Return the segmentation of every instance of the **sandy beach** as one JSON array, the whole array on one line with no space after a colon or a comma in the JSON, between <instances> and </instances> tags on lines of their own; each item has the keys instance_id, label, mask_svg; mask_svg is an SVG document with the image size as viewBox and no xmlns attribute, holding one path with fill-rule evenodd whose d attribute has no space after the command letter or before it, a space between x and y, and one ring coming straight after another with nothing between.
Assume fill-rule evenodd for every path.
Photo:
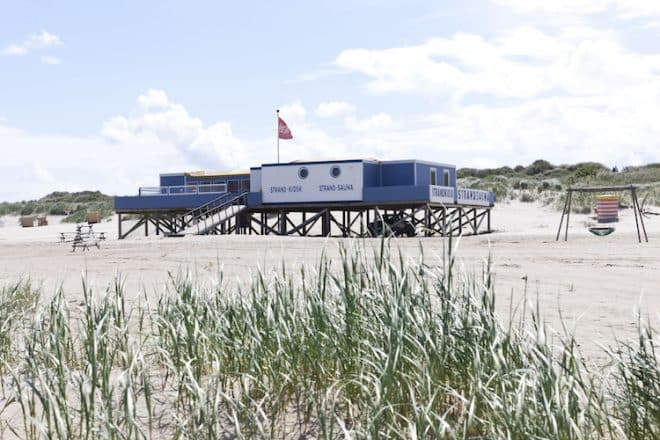
<instances>
[{"instance_id":1,"label":"sandy beach","mask_svg":"<svg viewBox=\"0 0 660 440\"><path fill-rule=\"evenodd\" d=\"M493 212L493 234L463 237L456 244L459 261L466 272L480 273L487 256L492 255L497 295L497 307L503 319L507 321L512 306L519 310L525 296L531 308L538 297L541 314L553 329L561 329L560 314L568 328L574 331L586 354L600 353L599 344L608 344L614 337L625 338L635 334L636 309L656 327L660 316L660 217L652 215L645 217L649 243L638 243L632 210L623 210L615 233L606 237L595 237L584 226L593 220L585 215L571 215L568 242L554 240L561 213L537 204L512 202L498 204ZM4 217L0 229L0 283L5 284L27 277L42 287L44 295L49 296L61 285L68 300L80 302L83 271L93 289L102 290L111 284L117 273L124 279L129 300L134 300L143 293L150 297L161 291L168 282L168 274L188 269L193 270L202 283L217 283L219 268L229 283L247 283L250 275L260 269L273 270L284 262L288 268L315 263L324 251L331 259L339 255L339 244L347 243L348 239L262 236L188 236L179 238L145 237L137 233L125 240L117 240L116 219L93 226L97 232L104 232L107 238L98 249L72 252L70 244L59 243L59 233L75 231L75 225L60 223L58 217L49 217L49 226L21 229L15 217ZM391 240L393 247L409 256L418 257L420 242L429 264L440 264L445 241L441 238L400 238ZM379 239L368 239L363 242L368 246L379 246Z\"/></svg>"}]
</instances>

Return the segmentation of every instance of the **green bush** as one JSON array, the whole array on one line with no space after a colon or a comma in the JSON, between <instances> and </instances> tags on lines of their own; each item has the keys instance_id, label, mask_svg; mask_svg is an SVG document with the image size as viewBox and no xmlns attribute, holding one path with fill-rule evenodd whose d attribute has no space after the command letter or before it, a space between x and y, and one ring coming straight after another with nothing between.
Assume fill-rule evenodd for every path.
<instances>
[{"instance_id":1,"label":"green bush","mask_svg":"<svg viewBox=\"0 0 660 440\"><path fill-rule=\"evenodd\" d=\"M536 200L534 196L529 192L528 191L524 191L520 196L520 201L523 202L530 203L528 202L533 202Z\"/></svg>"},{"instance_id":2,"label":"green bush","mask_svg":"<svg viewBox=\"0 0 660 440\"><path fill-rule=\"evenodd\" d=\"M544 173L555 168L552 164L545 160L536 160L526 168L526 173L529 175L536 175Z\"/></svg>"},{"instance_id":3,"label":"green bush","mask_svg":"<svg viewBox=\"0 0 660 440\"><path fill-rule=\"evenodd\" d=\"M25 216L34 214L36 210L35 211L36 205L34 204L29 204L24 206L20 209L19 213L21 216Z\"/></svg>"},{"instance_id":4,"label":"green bush","mask_svg":"<svg viewBox=\"0 0 660 440\"><path fill-rule=\"evenodd\" d=\"M60 202L53 204L49 209L48 214L51 215L68 215L69 213L67 204Z\"/></svg>"},{"instance_id":5,"label":"green bush","mask_svg":"<svg viewBox=\"0 0 660 440\"><path fill-rule=\"evenodd\" d=\"M530 182L526 180L518 180L513 182L513 189L522 190L526 190L530 188Z\"/></svg>"},{"instance_id":6,"label":"green bush","mask_svg":"<svg viewBox=\"0 0 660 440\"><path fill-rule=\"evenodd\" d=\"M85 214L79 214L75 216L73 221L85 216L87 211L99 211L104 218L112 214L113 206L113 197L105 195L97 191L84 191L79 193L57 192L51 193L38 200L15 202L10 203L6 202L0 203L0 215L30 215L37 214L66 215L85 210Z\"/></svg>"}]
</instances>

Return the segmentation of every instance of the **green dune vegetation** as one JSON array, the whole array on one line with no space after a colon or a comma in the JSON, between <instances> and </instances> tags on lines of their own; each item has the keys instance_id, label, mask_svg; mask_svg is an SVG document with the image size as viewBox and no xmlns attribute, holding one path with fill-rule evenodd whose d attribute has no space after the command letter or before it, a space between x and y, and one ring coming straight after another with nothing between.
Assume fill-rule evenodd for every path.
<instances>
[{"instance_id":1,"label":"green dune vegetation","mask_svg":"<svg viewBox=\"0 0 660 440\"><path fill-rule=\"evenodd\" d=\"M4 202L0 203L0 216L5 215L56 215L65 216L62 220L63 222L74 223L84 222L88 212L99 212L102 218L110 217L113 213L113 197L104 194L98 191L82 191L73 193L65 192L53 192L37 200L13 202Z\"/></svg>"},{"instance_id":2,"label":"green dune vegetation","mask_svg":"<svg viewBox=\"0 0 660 440\"><path fill-rule=\"evenodd\" d=\"M638 319L638 337L633 341L613 340L602 350L607 361L597 366L580 354L579 343L567 329L550 330L534 302L512 305L510 315L504 319L495 314L495 285L488 261L479 274L460 273L455 267L449 239L442 264L430 266L421 254L413 260L390 252L384 239L376 250L363 247L359 241L348 242L339 260L322 259L315 267L282 268L269 274L258 273L244 290L219 278L218 288L204 289L188 272L171 278L170 287L156 298L141 294L135 302L128 304L121 279L104 292L93 292L83 283L83 299L72 304L61 291L48 299L24 281L0 289L0 356L3 381L0 435L30 439L123 438L370 438L579 439L612 438L648 439L660 437L660 372L656 350L657 336L643 318Z\"/></svg>"},{"instance_id":3,"label":"green dune vegetation","mask_svg":"<svg viewBox=\"0 0 660 440\"><path fill-rule=\"evenodd\" d=\"M561 209L564 201L565 189L569 186L598 186L640 184L639 199L646 205L660 205L660 163L625 167L620 170L613 170L599 163L587 162L570 165L554 165L544 160L537 160L528 166L504 167L489 169L462 168L457 171L459 186L463 186L490 190L495 193L498 201L519 200L523 202L538 202ZM575 193L573 200L573 210L576 212L589 213L594 204L593 194L583 194ZM630 204L628 194L622 193L621 205L624 207Z\"/></svg>"}]
</instances>

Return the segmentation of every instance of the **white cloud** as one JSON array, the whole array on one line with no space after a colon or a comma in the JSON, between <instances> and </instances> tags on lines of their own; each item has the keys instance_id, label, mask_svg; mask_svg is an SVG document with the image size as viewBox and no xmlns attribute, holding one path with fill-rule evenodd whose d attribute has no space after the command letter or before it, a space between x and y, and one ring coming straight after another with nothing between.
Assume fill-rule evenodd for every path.
<instances>
[{"instance_id":1,"label":"white cloud","mask_svg":"<svg viewBox=\"0 0 660 440\"><path fill-rule=\"evenodd\" d=\"M552 1L538 0L495 0L497 3L508 6L517 11L528 13L533 12L538 12L558 14L585 15L597 14L607 12L613 13L620 18L626 19L631 18L660 16L660 3L656 0L556 0Z\"/></svg>"},{"instance_id":2,"label":"white cloud","mask_svg":"<svg viewBox=\"0 0 660 440\"><path fill-rule=\"evenodd\" d=\"M166 109L170 105L169 100L164 90L149 89L144 95L140 95L137 99L137 103L139 107L143 110L150 110L154 109L159 110Z\"/></svg>"},{"instance_id":3,"label":"white cloud","mask_svg":"<svg viewBox=\"0 0 660 440\"><path fill-rule=\"evenodd\" d=\"M42 63L50 65L56 65L61 64L61 60L58 58L54 56L42 56L41 59Z\"/></svg>"},{"instance_id":4,"label":"white cloud","mask_svg":"<svg viewBox=\"0 0 660 440\"><path fill-rule=\"evenodd\" d=\"M593 14L605 11L617 3L617 0L556 0L552 1L536 0L495 0L495 2L512 8L517 11L524 12L566 13L575 14Z\"/></svg>"},{"instance_id":5,"label":"white cloud","mask_svg":"<svg viewBox=\"0 0 660 440\"><path fill-rule=\"evenodd\" d=\"M131 114L116 116L105 122L100 135L87 137L33 134L11 127L6 120L0 119L0 143L5 153L0 168L0 200L12 200L37 198L56 190L76 191L90 189L97 189L110 194L135 194L140 186L157 186L159 173L202 169L211 170L229 170L248 166L253 162L246 158L244 145L233 135L230 123L221 121L208 125L189 115L184 107L170 101L164 92L152 89L138 98L136 107Z\"/></svg>"},{"instance_id":6,"label":"white cloud","mask_svg":"<svg viewBox=\"0 0 660 440\"><path fill-rule=\"evenodd\" d=\"M528 26L503 31L491 38L473 34L458 33L448 38L435 38L413 46L375 50L365 49L347 49L337 56L336 64L350 72L363 75L367 92L383 95L406 94L424 98L435 95L433 102L442 102L443 111L431 117L420 115L416 118L396 116L396 127L365 127L354 141L381 148L388 143L394 149L413 148L417 157L453 161L461 165L491 163L507 164L526 163L541 157L559 163L592 160L621 165L660 160L660 129L656 121L660 120L660 52L636 52L626 47L616 31L599 29L584 23L561 26L553 32ZM587 11L597 3L577 2L572 7Z\"/></svg>"},{"instance_id":7,"label":"white cloud","mask_svg":"<svg viewBox=\"0 0 660 440\"><path fill-rule=\"evenodd\" d=\"M307 110L299 100L294 102L280 107L280 117L286 121L302 121L306 119Z\"/></svg>"},{"instance_id":8,"label":"white cloud","mask_svg":"<svg viewBox=\"0 0 660 440\"><path fill-rule=\"evenodd\" d=\"M660 63L660 55L628 52L612 33L589 28L572 28L552 36L532 27L521 27L489 41L478 35L458 33L450 38L436 38L415 46L379 50L357 49L345 50L338 55L336 63L349 71L362 74L369 78L366 87L368 91L379 94L395 92L440 95L459 100L469 94L483 94L498 98L529 98L552 92L575 94L606 93L614 88L642 81L656 81Z\"/></svg>"},{"instance_id":9,"label":"white cloud","mask_svg":"<svg viewBox=\"0 0 660 440\"><path fill-rule=\"evenodd\" d=\"M99 137L85 137L31 134L11 127L4 123L0 123L0 143L10 154L5 154L0 169L0 200L12 200L38 198L57 190L75 191L88 189L93 190L97 189L112 194L134 194L139 186L152 186L157 183L158 170L170 170L175 166L190 166L174 147L154 143L142 144L126 142L122 143L111 143Z\"/></svg>"},{"instance_id":10,"label":"white cloud","mask_svg":"<svg viewBox=\"0 0 660 440\"><path fill-rule=\"evenodd\" d=\"M234 136L230 125L223 121L206 127L200 119L190 116L182 105L171 102L163 90L150 90L138 97L135 111L128 116L120 115L112 118L104 123L101 133L105 139L118 143L158 144L174 146L189 162L199 168L214 169L232 169L245 164L244 148L239 140Z\"/></svg>"},{"instance_id":11,"label":"white cloud","mask_svg":"<svg viewBox=\"0 0 660 440\"><path fill-rule=\"evenodd\" d=\"M381 130L390 127L393 123L391 116L382 112L365 119L358 119L352 116L347 117L345 120L345 126L350 130L358 132L367 132Z\"/></svg>"},{"instance_id":12,"label":"white cloud","mask_svg":"<svg viewBox=\"0 0 660 440\"><path fill-rule=\"evenodd\" d=\"M321 103L317 106L316 111L317 116L324 118L328 118L340 116L353 113L356 111L356 107L354 105L341 101L333 101Z\"/></svg>"},{"instance_id":13,"label":"white cloud","mask_svg":"<svg viewBox=\"0 0 660 440\"><path fill-rule=\"evenodd\" d=\"M34 50L47 48L48 47L60 46L63 44L59 36L50 33L44 30L43 30L38 34L32 34L25 38L22 42L11 44L1 51L0 54L11 56L18 56L25 55Z\"/></svg>"},{"instance_id":14,"label":"white cloud","mask_svg":"<svg viewBox=\"0 0 660 440\"><path fill-rule=\"evenodd\" d=\"M307 120L307 108L298 100L280 107L280 117L285 120L292 132L293 139L280 141L280 155L281 161L304 160L318 160L331 157L345 157L350 151L341 136L337 133L330 134L314 123ZM273 137L266 140L251 143L251 149L255 152L254 156L256 164L268 161L266 157L275 157L276 145L275 131L273 131Z\"/></svg>"}]
</instances>

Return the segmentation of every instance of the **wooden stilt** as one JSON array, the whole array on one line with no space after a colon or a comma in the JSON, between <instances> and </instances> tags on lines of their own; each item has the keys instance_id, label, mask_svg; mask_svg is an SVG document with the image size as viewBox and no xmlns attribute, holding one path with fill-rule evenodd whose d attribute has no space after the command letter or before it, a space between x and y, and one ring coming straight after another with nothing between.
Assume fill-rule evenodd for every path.
<instances>
[{"instance_id":1,"label":"wooden stilt","mask_svg":"<svg viewBox=\"0 0 660 440\"><path fill-rule=\"evenodd\" d=\"M569 188L568 198L568 202L566 218L566 223L564 241L567 241L568 230L569 226L570 217L572 202L572 192Z\"/></svg>"},{"instance_id":2,"label":"wooden stilt","mask_svg":"<svg viewBox=\"0 0 660 440\"><path fill-rule=\"evenodd\" d=\"M637 210L639 214L639 217L642 229L644 236L646 242L648 242L648 238L647 233L645 227L642 210L638 200L637 194L635 189L633 189L632 192L634 196L635 203L637 207Z\"/></svg>"},{"instance_id":3,"label":"wooden stilt","mask_svg":"<svg viewBox=\"0 0 660 440\"><path fill-rule=\"evenodd\" d=\"M561 231L564 219L564 217L566 213L566 209L568 205L569 193L571 191L567 191L564 205L561 218L556 237L556 242L557 240L558 242Z\"/></svg>"},{"instance_id":4,"label":"wooden stilt","mask_svg":"<svg viewBox=\"0 0 660 440\"><path fill-rule=\"evenodd\" d=\"M640 228L638 218L638 208L636 198L636 194L634 189L631 189L631 196L633 207L634 216L635 220L638 239L638 243L639 241L641 244L641 239Z\"/></svg>"}]
</instances>

